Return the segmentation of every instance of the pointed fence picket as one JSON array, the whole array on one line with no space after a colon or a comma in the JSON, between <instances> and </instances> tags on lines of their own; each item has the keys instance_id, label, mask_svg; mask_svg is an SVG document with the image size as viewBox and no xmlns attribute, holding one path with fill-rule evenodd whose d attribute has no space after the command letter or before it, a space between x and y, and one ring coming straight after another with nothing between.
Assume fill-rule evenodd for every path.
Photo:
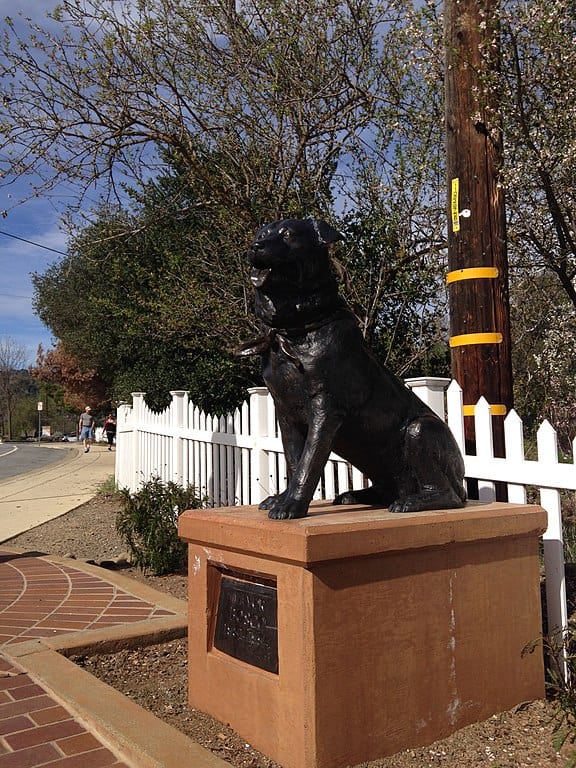
<instances>
[{"instance_id":1,"label":"pointed fence picket","mask_svg":"<svg viewBox=\"0 0 576 768\"><path fill-rule=\"evenodd\" d=\"M504 428L505 448L506 456L509 461L523 461L525 456L523 424L515 410L511 410L507 416L504 423ZM509 483L507 488L508 492L508 500L513 503L525 504L527 500L526 486L519 484Z\"/></svg>"},{"instance_id":2,"label":"pointed fence picket","mask_svg":"<svg viewBox=\"0 0 576 768\"><path fill-rule=\"evenodd\" d=\"M485 398L481 397L475 406L474 417L475 426L476 448L477 455L488 461L494 459L493 435L490 406ZM480 478L478 484L478 497L480 501L489 503L494 501L496 497L495 490L495 483L487 479Z\"/></svg>"},{"instance_id":3,"label":"pointed fence picket","mask_svg":"<svg viewBox=\"0 0 576 768\"><path fill-rule=\"evenodd\" d=\"M190 403L186 391L173 391L171 405L163 413L155 413L146 406L143 393L133 393L133 404L119 407L116 461L116 484L133 492L153 477L186 485L192 483L211 506L223 506L255 504L285 488L287 469L273 401L265 387L249 389L249 399L233 413L217 418L204 413ZM505 458L494 456L490 407L483 397L475 407L476 454L468 455L465 447L462 391L456 381L420 378L405 381L407 385L442 418L446 420L463 454L466 478L477 481L480 500L488 502L495 500L495 483L505 483L510 502L525 503L528 498L538 501L548 514L548 525L543 541L549 631L564 630L568 621L564 567L562 521L562 491L576 491L576 469L573 455L571 463L559 462L556 432L547 421L541 425L537 439L537 461L525 457L523 424L517 413L512 410L504 420ZM366 481L362 474L332 453L313 498L330 498L353 487L363 487Z\"/></svg>"}]
</instances>

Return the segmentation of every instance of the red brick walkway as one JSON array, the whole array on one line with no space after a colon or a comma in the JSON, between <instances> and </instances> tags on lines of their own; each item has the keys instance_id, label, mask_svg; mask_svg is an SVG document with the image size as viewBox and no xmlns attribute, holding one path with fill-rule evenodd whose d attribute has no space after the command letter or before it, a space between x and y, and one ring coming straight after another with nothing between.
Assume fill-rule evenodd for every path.
<instances>
[{"instance_id":1,"label":"red brick walkway","mask_svg":"<svg viewBox=\"0 0 576 768\"><path fill-rule=\"evenodd\" d=\"M27 555L17 555L0 550L0 645L41 637L51 637L76 631L128 623L172 614L131 595L112 584L89 573L41 558Z\"/></svg>"},{"instance_id":2,"label":"red brick walkway","mask_svg":"<svg viewBox=\"0 0 576 768\"><path fill-rule=\"evenodd\" d=\"M53 768L128 768L127 764L122 762L81 725L66 709L58 704L42 687L38 685L21 669L12 665L0 653L0 767L5 768L34 768L38 766L49 766Z\"/></svg>"},{"instance_id":3,"label":"red brick walkway","mask_svg":"<svg viewBox=\"0 0 576 768\"><path fill-rule=\"evenodd\" d=\"M46 690L34 682L25 669L14 664L2 654L2 648L29 640L130 623L174 615L174 613L134 596L106 580L106 572L102 571L103 578L60 562L55 562L30 554L16 554L0 548L0 768L36 768L43 765L52 768L128 768L128 764L114 754Z\"/></svg>"}]
</instances>

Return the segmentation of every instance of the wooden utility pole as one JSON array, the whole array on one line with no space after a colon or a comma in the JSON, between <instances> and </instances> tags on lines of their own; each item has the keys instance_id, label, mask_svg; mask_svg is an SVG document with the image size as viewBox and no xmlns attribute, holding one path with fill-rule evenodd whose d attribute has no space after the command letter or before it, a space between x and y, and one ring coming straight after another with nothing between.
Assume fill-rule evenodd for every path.
<instances>
[{"instance_id":1,"label":"wooden utility pole","mask_svg":"<svg viewBox=\"0 0 576 768\"><path fill-rule=\"evenodd\" d=\"M502 148L502 140L497 99L487 85L487 78L498 64L497 0L445 0L446 71L445 76L448 198L449 205L448 236L450 331L452 374L463 389L466 442L473 451L474 437L473 407L482 395L489 402L493 416L495 453L503 457L503 417L513 404L504 193L499 183Z\"/></svg>"}]
</instances>

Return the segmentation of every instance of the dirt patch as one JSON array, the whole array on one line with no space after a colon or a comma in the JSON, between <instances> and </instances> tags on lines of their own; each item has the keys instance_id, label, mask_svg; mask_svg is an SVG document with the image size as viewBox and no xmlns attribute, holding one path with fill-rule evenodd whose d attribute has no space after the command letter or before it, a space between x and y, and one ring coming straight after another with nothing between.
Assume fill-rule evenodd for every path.
<instances>
[{"instance_id":1,"label":"dirt patch","mask_svg":"<svg viewBox=\"0 0 576 768\"><path fill-rule=\"evenodd\" d=\"M123 650L115 654L75 658L76 662L90 672L237 768L276 768L276 764L256 751L227 726L187 706L187 644L185 640L133 650ZM361 768L472 768L483 766L498 768L560 768L565 762L567 751L559 755L553 747L555 704L549 701L535 701L460 730L448 738L423 748L409 750L390 757L362 764ZM83 506L7 542L17 548L99 562L121 558L125 548L115 531L115 516L120 503L113 497L99 496ZM183 599L187 598L187 578L183 574L160 577L148 576L134 568L123 568L122 574Z\"/></svg>"}]
</instances>

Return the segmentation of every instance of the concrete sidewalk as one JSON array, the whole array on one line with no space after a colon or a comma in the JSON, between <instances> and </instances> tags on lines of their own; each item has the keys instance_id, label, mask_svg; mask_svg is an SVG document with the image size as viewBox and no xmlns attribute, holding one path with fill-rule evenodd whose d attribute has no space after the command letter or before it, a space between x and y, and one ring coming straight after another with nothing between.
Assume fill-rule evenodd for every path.
<instances>
[{"instance_id":1,"label":"concrete sidewalk","mask_svg":"<svg viewBox=\"0 0 576 768\"><path fill-rule=\"evenodd\" d=\"M107 450L106 444L95 444L86 455L80 444L66 444L58 445L50 444L50 448L61 450L62 460L51 464L42 469L31 472L0 482L0 543L65 513L90 500L97 492L100 485L115 475L115 453Z\"/></svg>"}]
</instances>

